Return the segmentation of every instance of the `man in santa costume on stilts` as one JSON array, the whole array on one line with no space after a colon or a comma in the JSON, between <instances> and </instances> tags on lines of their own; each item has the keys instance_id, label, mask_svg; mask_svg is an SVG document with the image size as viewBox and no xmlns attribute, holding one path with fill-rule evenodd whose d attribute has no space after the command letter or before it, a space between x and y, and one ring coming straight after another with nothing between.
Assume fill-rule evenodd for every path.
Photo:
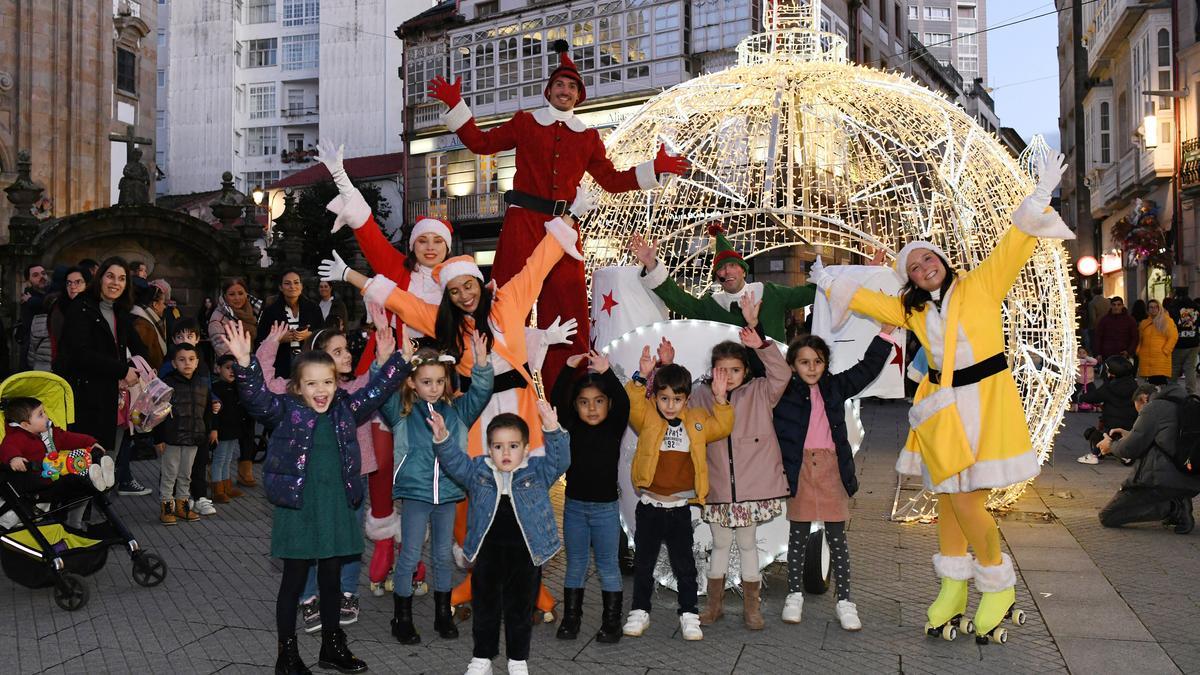
<instances>
[{"instance_id":1,"label":"man in santa costume on stilts","mask_svg":"<svg viewBox=\"0 0 1200 675\"><path fill-rule=\"evenodd\" d=\"M685 158L669 155L661 145L656 158L620 172L606 156L605 146L597 130L587 127L572 111L587 98L584 82L568 54L567 41L557 40L552 47L560 56L560 65L551 73L544 95L550 105L533 112L518 111L508 122L486 132L480 130L461 95L461 77L450 83L440 75L430 82L429 95L450 107L442 118L448 129L457 134L467 148L481 156L516 148L516 171L512 189L504 194L508 205L498 242L491 278L501 286L519 271L545 233L545 220L563 214L574 198L585 171L605 190L612 193L659 187L658 175L667 173L681 175L691 166ZM589 350L588 302L583 262L565 255L547 278L536 309L539 325L546 328L554 318L576 319L578 329L573 344L549 350L542 371L542 382L553 383L568 356Z\"/></svg>"}]
</instances>

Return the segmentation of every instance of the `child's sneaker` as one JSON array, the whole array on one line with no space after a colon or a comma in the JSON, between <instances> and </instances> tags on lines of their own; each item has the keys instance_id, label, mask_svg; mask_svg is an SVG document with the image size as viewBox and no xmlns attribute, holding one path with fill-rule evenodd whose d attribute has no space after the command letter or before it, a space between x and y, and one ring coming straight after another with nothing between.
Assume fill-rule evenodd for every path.
<instances>
[{"instance_id":1,"label":"child's sneaker","mask_svg":"<svg viewBox=\"0 0 1200 675\"><path fill-rule=\"evenodd\" d=\"M835 612L841 626L844 630L851 631L858 631L863 627L857 614L856 605L848 600L839 600L836 605Z\"/></svg>"},{"instance_id":2,"label":"child's sneaker","mask_svg":"<svg viewBox=\"0 0 1200 675\"><path fill-rule=\"evenodd\" d=\"M465 675L493 675L492 663L490 659L476 657L471 660Z\"/></svg>"},{"instance_id":3,"label":"child's sneaker","mask_svg":"<svg viewBox=\"0 0 1200 675\"><path fill-rule=\"evenodd\" d=\"M300 608L303 626L305 633L313 633L321 629L321 621L319 611L319 598L314 596L307 601L301 603Z\"/></svg>"},{"instance_id":4,"label":"child's sneaker","mask_svg":"<svg viewBox=\"0 0 1200 675\"><path fill-rule=\"evenodd\" d=\"M359 618L360 608L359 598L355 595L343 594L340 610L339 625L344 626L349 625L357 622Z\"/></svg>"},{"instance_id":5,"label":"child's sneaker","mask_svg":"<svg viewBox=\"0 0 1200 675\"><path fill-rule=\"evenodd\" d=\"M203 497L195 500L191 506L192 510L202 516L208 516L215 515L217 512L212 502L209 498Z\"/></svg>"},{"instance_id":6,"label":"child's sneaker","mask_svg":"<svg viewBox=\"0 0 1200 675\"><path fill-rule=\"evenodd\" d=\"M630 611L622 630L624 635L632 637L640 637L650 625L650 619L648 613L643 610L635 609Z\"/></svg>"},{"instance_id":7,"label":"child's sneaker","mask_svg":"<svg viewBox=\"0 0 1200 675\"><path fill-rule=\"evenodd\" d=\"M1091 465L1096 465L1099 463L1099 459L1096 455L1089 452L1084 455L1077 458L1077 462L1082 464Z\"/></svg>"},{"instance_id":8,"label":"child's sneaker","mask_svg":"<svg viewBox=\"0 0 1200 675\"><path fill-rule=\"evenodd\" d=\"M683 639L687 641L697 641L703 639L703 634L700 627L699 615L695 613L684 613L680 615L680 624Z\"/></svg>"},{"instance_id":9,"label":"child's sneaker","mask_svg":"<svg viewBox=\"0 0 1200 675\"><path fill-rule=\"evenodd\" d=\"M507 671L509 675L528 675L529 671L527 665L527 661L520 661L509 659L507 662Z\"/></svg>"},{"instance_id":10,"label":"child's sneaker","mask_svg":"<svg viewBox=\"0 0 1200 675\"><path fill-rule=\"evenodd\" d=\"M88 477L96 490L100 492L104 492L106 488L103 471L99 464L91 464L88 468Z\"/></svg>"},{"instance_id":11,"label":"child's sneaker","mask_svg":"<svg viewBox=\"0 0 1200 675\"><path fill-rule=\"evenodd\" d=\"M804 599L801 592L790 593L786 596L784 606L782 612L782 620L784 623L795 624L801 623L802 611Z\"/></svg>"}]
</instances>

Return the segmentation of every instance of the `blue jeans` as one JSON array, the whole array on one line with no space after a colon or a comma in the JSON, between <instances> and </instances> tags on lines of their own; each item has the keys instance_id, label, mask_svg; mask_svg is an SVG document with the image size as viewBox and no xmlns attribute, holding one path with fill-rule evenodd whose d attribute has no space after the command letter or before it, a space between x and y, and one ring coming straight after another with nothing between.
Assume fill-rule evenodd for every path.
<instances>
[{"instance_id":1,"label":"blue jeans","mask_svg":"<svg viewBox=\"0 0 1200 675\"><path fill-rule=\"evenodd\" d=\"M431 545L432 589L436 592L448 592L452 590L452 551L453 531L456 512L456 502L436 504L405 498L401 512L401 546L397 558L394 573L394 593L402 597L412 596L412 578L420 561L427 527L431 530Z\"/></svg>"},{"instance_id":2,"label":"blue jeans","mask_svg":"<svg viewBox=\"0 0 1200 675\"><path fill-rule=\"evenodd\" d=\"M240 445L237 439L218 441L213 452L211 463L211 478L214 483L231 479L231 464L240 452Z\"/></svg>"},{"instance_id":3,"label":"blue jeans","mask_svg":"<svg viewBox=\"0 0 1200 675\"><path fill-rule=\"evenodd\" d=\"M569 588L584 588L587 570L589 547L593 553L596 567L603 591L614 592L622 590L622 581L618 563L618 551L620 535L619 511L618 502L588 502L566 498L563 513L563 530L566 549L567 563L564 585Z\"/></svg>"},{"instance_id":4,"label":"blue jeans","mask_svg":"<svg viewBox=\"0 0 1200 675\"><path fill-rule=\"evenodd\" d=\"M343 564L341 568L340 585L343 594L357 595L357 588L362 565L361 556ZM309 569L304 589L301 597L302 601L318 596L317 565L312 565ZM365 499L356 511L356 517L361 521L365 503ZM230 441L235 455L239 447L237 441Z\"/></svg>"}]
</instances>

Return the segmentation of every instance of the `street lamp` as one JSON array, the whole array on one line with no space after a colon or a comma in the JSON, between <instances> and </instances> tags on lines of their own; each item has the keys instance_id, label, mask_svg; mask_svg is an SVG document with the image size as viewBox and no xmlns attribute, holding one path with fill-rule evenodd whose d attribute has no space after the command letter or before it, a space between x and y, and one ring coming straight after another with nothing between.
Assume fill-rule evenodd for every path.
<instances>
[{"instance_id":1,"label":"street lamp","mask_svg":"<svg viewBox=\"0 0 1200 675\"><path fill-rule=\"evenodd\" d=\"M1158 144L1158 126L1157 117L1154 113L1144 116L1143 125L1143 138L1145 149L1157 148Z\"/></svg>"},{"instance_id":2,"label":"street lamp","mask_svg":"<svg viewBox=\"0 0 1200 675\"><path fill-rule=\"evenodd\" d=\"M264 189L260 186L255 186L252 191L252 196L253 200L256 205L261 206L263 201L264 195Z\"/></svg>"}]
</instances>

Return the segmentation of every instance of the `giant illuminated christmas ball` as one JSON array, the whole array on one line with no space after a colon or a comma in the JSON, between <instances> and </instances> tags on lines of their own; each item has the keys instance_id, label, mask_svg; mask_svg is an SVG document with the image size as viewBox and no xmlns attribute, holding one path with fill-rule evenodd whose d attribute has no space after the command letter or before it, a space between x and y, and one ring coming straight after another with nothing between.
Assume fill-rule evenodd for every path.
<instances>
[{"instance_id":1,"label":"giant illuminated christmas ball","mask_svg":"<svg viewBox=\"0 0 1200 675\"><path fill-rule=\"evenodd\" d=\"M927 239L941 246L959 271L978 266L1010 223L1010 214L1035 184L998 140L952 102L903 75L848 63L843 38L818 30L819 2L766 4L763 33L751 36L738 45L738 65L679 84L652 99L607 138L608 154L617 166L631 166L653 157L661 142L692 160L691 172L652 192L602 193L599 207L583 226L588 269L633 262L623 248L631 235L640 234L657 243L675 278L695 293L711 282L712 247L704 228L714 221L722 222L733 245L747 257L784 247L814 246L863 254L881 246L893 256L910 239ZM1075 361L1074 310L1066 249L1058 242L1042 241L1013 288L1004 306L1009 360L1022 396L1035 447L1043 461L1049 454L1073 388ZM995 492L992 505L1008 505L1025 489L1023 484Z\"/></svg>"}]
</instances>

